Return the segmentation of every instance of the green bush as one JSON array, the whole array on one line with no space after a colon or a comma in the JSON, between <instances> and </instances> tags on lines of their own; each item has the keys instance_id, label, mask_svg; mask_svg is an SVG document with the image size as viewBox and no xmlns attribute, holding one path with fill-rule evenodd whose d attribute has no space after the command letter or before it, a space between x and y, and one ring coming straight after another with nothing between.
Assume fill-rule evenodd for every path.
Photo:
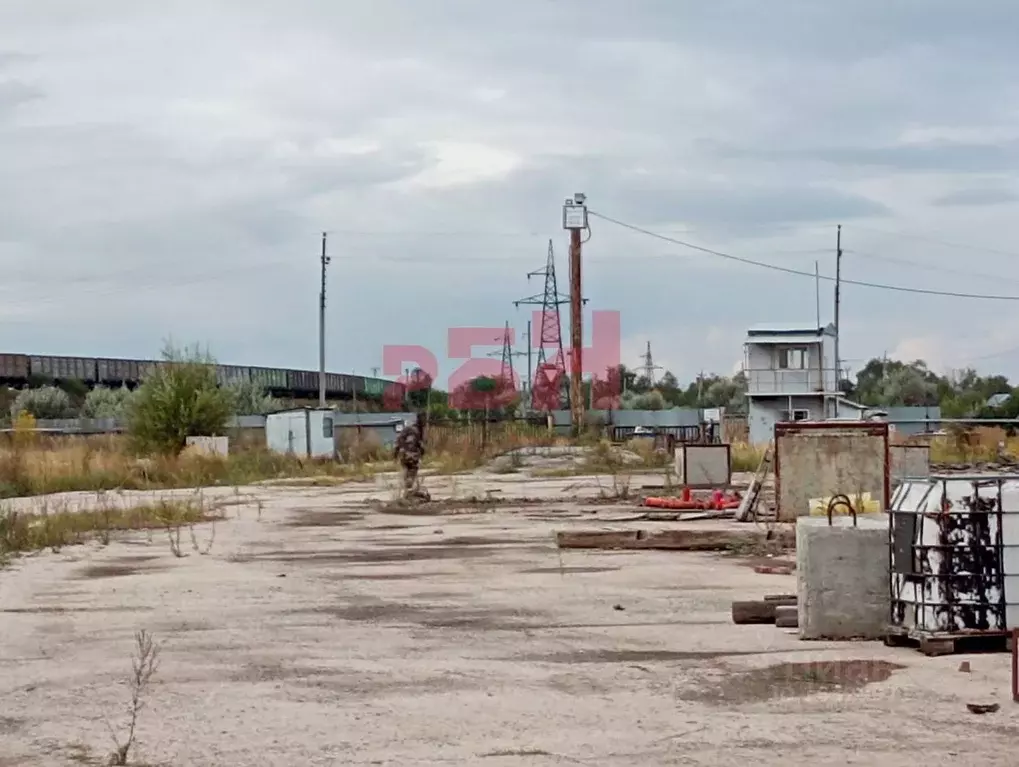
<instances>
[{"instance_id":1,"label":"green bush","mask_svg":"<svg viewBox=\"0 0 1019 767\"><path fill-rule=\"evenodd\" d=\"M20 413L27 412L37 419L55 419L72 418L75 414L70 396L64 391L54 386L45 386L37 389L27 389L19 392L11 406L11 416L16 419Z\"/></svg>"},{"instance_id":2,"label":"green bush","mask_svg":"<svg viewBox=\"0 0 1019 767\"><path fill-rule=\"evenodd\" d=\"M164 365L157 367L149 373L132 398L129 410L129 431L138 449L176 455L184 448L188 436L212 436L224 434L233 412L233 398L229 390L218 388L213 358L208 353L196 348L179 351L168 344L163 353Z\"/></svg>"},{"instance_id":3,"label":"green bush","mask_svg":"<svg viewBox=\"0 0 1019 767\"><path fill-rule=\"evenodd\" d=\"M238 415L264 415L281 409L279 401L269 395L261 385L253 381L240 381L229 385L226 389L230 396L234 413Z\"/></svg>"},{"instance_id":4,"label":"green bush","mask_svg":"<svg viewBox=\"0 0 1019 767\"><path fill-rule=\"evenodd\" d=\"M124 387L114 389L98 386L89 392L85 397L81 413L82 417L93 419L122 419L128 417L132 395L130 390Z\"/></svg>"}]
</instances>

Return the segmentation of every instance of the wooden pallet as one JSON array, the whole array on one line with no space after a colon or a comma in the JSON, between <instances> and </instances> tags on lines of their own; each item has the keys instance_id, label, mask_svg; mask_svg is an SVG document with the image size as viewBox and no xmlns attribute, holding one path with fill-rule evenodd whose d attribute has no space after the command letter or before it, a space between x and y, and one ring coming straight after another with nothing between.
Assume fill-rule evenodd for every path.
<instances>
[{"instance_id":1,"label":"wooden pallet","mask_svg":"<svg viewBox=\"0 0 1019 767\"><path fill-rule=\"evenodd\" d=\"M973 633L925 632L898 627L888 627L883 642L889 647L914 647L928 657L957 654L996 652L1011 652L1012 647L1011 631L993 631Z\"/></svg>"}]
</instances>

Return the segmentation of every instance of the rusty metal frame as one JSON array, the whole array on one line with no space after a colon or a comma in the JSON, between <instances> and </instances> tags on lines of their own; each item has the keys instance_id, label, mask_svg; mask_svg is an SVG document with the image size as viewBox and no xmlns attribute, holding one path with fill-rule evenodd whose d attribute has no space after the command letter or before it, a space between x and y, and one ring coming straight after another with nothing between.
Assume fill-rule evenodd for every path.
<instances>
[{"instance_id":1,"label":"rusty metal frame","mask_svg":"<svg viewBox=\"0 0 1019 767\"><path fill-rule=\"evenodd\" d=\"M847 421L805 422L777 422L774 426L774 463L776 513L781 519L781 510L778 506L781 500L781 478L779 438L786 435L814 431L854 431L883 438L884 448L884 465L882 510L886 512L891 501L891 464L890 455L889 424L885 422L868 421L864 422Z\"/></svg>"}]
</instances>

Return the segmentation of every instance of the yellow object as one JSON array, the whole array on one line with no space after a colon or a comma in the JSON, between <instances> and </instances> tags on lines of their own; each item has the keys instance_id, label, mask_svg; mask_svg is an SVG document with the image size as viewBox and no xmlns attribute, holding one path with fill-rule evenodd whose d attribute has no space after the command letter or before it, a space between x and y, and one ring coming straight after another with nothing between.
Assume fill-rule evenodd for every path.
<instances>
[{"instance_id":1,"label":"yellow object","mask_svg":"<svg viewBox=\"0 0 1019 767\"><path fill-rule=\"evenodd\" d=\"M30 444L34 441L35 436L36 420L34 416L26 410L22 410L15 419L14 426L14 433L15 443L20 446Z\"/></svg>"},{"instance_id":2,"label":"yellow object","mask_svg":"<svg viewBox=\"0 0 1019 767\"><path fill-rule=\"evenodd\" d=\"M858 514L876 514L882 511L879 500L872 498L871 493L867 492L860 495L850 494L846 495ZM833 496L811 499L809 516L827 516L828 505ZM832 516L845 516L851 514L844 503L837 503L832 510Z\"/></svg>"}]
</instances>

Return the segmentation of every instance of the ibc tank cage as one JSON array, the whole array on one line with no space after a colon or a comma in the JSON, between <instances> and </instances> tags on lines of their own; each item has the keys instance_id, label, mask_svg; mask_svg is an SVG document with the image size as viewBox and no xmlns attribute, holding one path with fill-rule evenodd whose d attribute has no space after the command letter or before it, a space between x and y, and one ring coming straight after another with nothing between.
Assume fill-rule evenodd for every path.
<instances>
[{"instance_id":1,"label":"ibc tank cage","mask_svg":"<svg viewBox=\"0 0 1019 767\"><path fill-rule=\"evenodd\" d=\"M893 495L889 518L890 627L920 637L936 635L1000 635L1019 625L1019 475L936 475L921 479L905 479Z\"/></svg>"}]
</instances>

